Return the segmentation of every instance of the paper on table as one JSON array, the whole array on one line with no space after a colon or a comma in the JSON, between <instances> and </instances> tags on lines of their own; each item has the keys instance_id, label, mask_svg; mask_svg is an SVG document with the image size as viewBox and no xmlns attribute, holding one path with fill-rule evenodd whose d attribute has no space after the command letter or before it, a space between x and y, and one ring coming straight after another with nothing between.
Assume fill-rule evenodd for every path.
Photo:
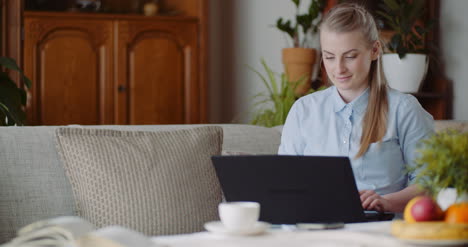
<instances>
[{"instance_id":1,"label":"paper on table","mask_svg":"<svg viewBox=\"0 0 468 247\"><path fill-rule=\"evenodd\" d=\"M100 229L88 234L77 240L78 246L81 247L90 247L94 246L105 247L132 247L136 246L141 247L156 247L161 246L152 241L144 235L138 232L125 228L118 226L111 226Z\"/></svg>"},{"instance_id":2,"label":"paper on table","mask_svg":"<svg viewBox=\"0 0 468 247\"><path fill-rule=\"evenodd\" d=\"M61 247L65 246L72 247L132 247L136 246L141 247L156 247L157 245L146 236L133 230L118 226L111 226L96 230L92 224L82 218L75 216L62 216L60 217L34 222L22 228L18 231L18 236L0 247Z\"/></svg>"}]
</instances>

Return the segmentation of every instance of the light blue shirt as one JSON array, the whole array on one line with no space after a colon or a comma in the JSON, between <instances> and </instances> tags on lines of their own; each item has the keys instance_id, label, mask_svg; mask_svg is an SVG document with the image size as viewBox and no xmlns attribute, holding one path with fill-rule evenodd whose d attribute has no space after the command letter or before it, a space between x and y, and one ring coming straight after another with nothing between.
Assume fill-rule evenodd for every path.
<instances>
[{"instance_id":1,"label":"light blue shirt","mask_svg":"<svg viewBox=\"0 0 468 247\"><path fill-rule=\"evenodd\" d=\"M386 133L381 143L372 143L364 155L356 159L354 159L360 147L362 128L361 123L365 113L368 102L369 88L350 103L346 104L340 96L335 85L327 89L305 96L296 101L289 113L283 129L279 154L296 155L345 156L350 158L358 190L374 190L381 195L399 191L405 188L415 175L407 173L406 166L414 166L415 150L418 142L433 133L433 117L423 109L415 97L389 88L388 92L389 108Z\"/></svg>"}]
</instances>

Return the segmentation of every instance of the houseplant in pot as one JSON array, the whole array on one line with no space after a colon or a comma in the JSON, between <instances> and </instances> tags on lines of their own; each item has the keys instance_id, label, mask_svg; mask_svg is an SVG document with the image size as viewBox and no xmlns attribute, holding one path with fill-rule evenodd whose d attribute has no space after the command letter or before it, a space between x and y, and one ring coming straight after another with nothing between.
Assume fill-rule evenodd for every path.
<instances>
[{"instance_id":1,"label":"houseplant in pot","mask_svg":"<svg viewBox=\"0 0 468 247\"><path fill-rule=\"evenodd\" d=\"M296 87L295 92L296 96L301 96L307 93L311 86L310 83L314 64L316 60L317 53L315 49L308 47L307 41L309 35L317 32L318 24L320 20L322 11L324 7L324 0L311 0L307 13L299 14L300 0L291 0L294 4L296 9L295 24L292 23L291 20L283 20L283 18L279 18L276 23L276 27L281 31L285 33L292 39L293 47L291 48L284 48L282 51L282 57L287 80L292 81L297 81L301 78L306 82Z\"/></svg>"},{"instance_id":2,"label":"houseplant in pot","mask_svg":"<svg viewBox=\"0 0 468 247\"><path fill-rule=\"evenodd\" d=\"M306 81L300 78L296 81L289 81L284 73L279 75L270 68L262 58L261 62L262 66L265 71L265 75L253 68L249 68L258 75L267 90L267 94L261 93L255 95L256 102L254 106L255 111L251 124L264 126L267 127L272 127L280 125L284 125L287 116L292 106L297 99L295 92L296 88L303 85ZM309 88L305 95L315 91L313 88ZM321 87L317 90L323 89Z\"/></svg>"},{"instance_id":3,"label":"houseplant in pot","mask_svg":"<svg viewBox=\"0 0 468 247\"><path fill-rule=\"evenodd\" d=\"M421 22L425 12L425 0L415 0L411 1L403 0L384 0L380 6L380 10L376 13L384 18L385 22L391 29L394 33L387 45L387 47L392 53L383 54L383 70L390 86L391 87L405 93L413 93L418 92L422 82L427 72L429 60L427 55L427 51L424 47L424 43L425 37L432 27L432 19L424 27Z\"/></svg>"},{"instance_id":4,"label":"houseplant in pot","mask_svg":"<svg viewBox=\"0 0 468 247\"><path fill-rule=\"evenodd\" d=\"M0 70L0 126L23 125L25 124L26 116L24 109L26 105L27 95L26 90L22 87L18 87L16 83L9 77L8 73L3 70L8 68L9 70L18 71L23 79L24 85L29 89L31 85L31 82L24 74L13 59L6 57L0 57L0 66L2 70Z\"/></svg>"},{"instance_id":5,"label":"houseplant in pot","mask_svg":"<svg viewBox=\"0 0 468 247\"><path fill-rule=\"evenodd\" d=\"M422 141L417 149L418 155L415 161L415 166L409 169L412 171L418 170L419 172L415 179L415 183L419 185L432 196L437 198L437 200L443 210L455 202L468 201L468 132L463 132L459 130L452 129L448 129L436 133Z\"/></svg>"}]
</instances>

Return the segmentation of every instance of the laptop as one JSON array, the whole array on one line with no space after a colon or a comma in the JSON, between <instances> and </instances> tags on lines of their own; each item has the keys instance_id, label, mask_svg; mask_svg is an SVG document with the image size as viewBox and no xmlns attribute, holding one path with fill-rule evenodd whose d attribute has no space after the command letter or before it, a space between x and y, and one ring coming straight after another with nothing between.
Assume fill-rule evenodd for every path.
<instances>
[{"instance_id":1,"label":"laptop","mask_svg":"<svg viewBox=\"0 0 468 247\"><path fill-rule=\"evenodd\" d=\"M342 222L346 223L376 221L381 220L389 220L393 218L393 214L389 213L382 214L375 211L370 211L366 214L362 207L350 162L349 157L303 156L273 155L254 155L249 156L213 156L212 160L225 197L226 201L252 201L259 202L261 206L260 220L274 224L323 223Z\"/></svg>"}]
</instances>

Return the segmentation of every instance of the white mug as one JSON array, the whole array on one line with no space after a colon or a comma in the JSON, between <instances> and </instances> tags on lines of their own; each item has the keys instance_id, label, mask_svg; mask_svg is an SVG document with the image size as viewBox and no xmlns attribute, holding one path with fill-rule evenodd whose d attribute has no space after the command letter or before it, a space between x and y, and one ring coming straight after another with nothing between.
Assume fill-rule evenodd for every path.
<instances>
[{"instance_id":1,"label":"white mug","mask_svg":"<svg viewBox=\"0 0 468 247\"><path fill-rule=\"evenodd\" d=\"M258 221L260 213L260 204L257 202L224 202L219 204L218 208L221 221L226 228L230 230L236 230L247 229L251 227Z\"/></svg>"}]
</instances>

